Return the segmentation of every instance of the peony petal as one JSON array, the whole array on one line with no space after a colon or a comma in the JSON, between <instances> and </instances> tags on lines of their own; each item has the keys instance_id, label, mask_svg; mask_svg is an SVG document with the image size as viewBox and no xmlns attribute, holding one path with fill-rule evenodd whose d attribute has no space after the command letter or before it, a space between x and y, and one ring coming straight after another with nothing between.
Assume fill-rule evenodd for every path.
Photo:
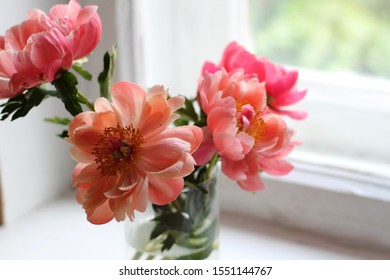
<instances>
[{"instance_id":1,"label":"peony petal","mask_svg":"<svg viewBox=\"0 0 390 280\"><path fill-rule=\"evenodd\" d=\"M288 162L285 160L278 158L264 158L260 160L260 168L267 173L271 175L278 176L286 175L287 174L293 170L293 165Z\"/></svg>"},{"instance_id":2,"label":"peony petal","mask_svg":"<svg viewBox=\"0 0 390 280\"><path fill-rule=\"evenodd\" d=\"M185 158L185 154L190 151L190 144L184 141L177 138L167 138L151 143L144 143L143 148L142 154L138 159L137 163L140 169L148 173L155 173L163 171L168 169L172 167L177 169L178 171L185 166L182 161L184 160L188 160L188 158Z\"/></svg>"},{"instance_id":3,"label":"peony petal","mask_svg":"<svg viewBox=\"0 0 390 280\"><path fill-rule=\"evenodd\" d=\"M76 161L82 163L91 163L94 161L95 157L91 154L75 146L73 146L70 151L71 157Z\"/></svg>"},{"instance_id":4,"label":"peony petal","mask_svg":"<svg viewBox=\"0 0 390 280\"><path fill-rule=\"evenodd\" d=\"M101 22L99 16L94 16L96 17L91 18L89 22L83 24L71 32L68 37L67 37L70 43L73 54L75 60L82 58L88 55L95 49L98 44L100 40L102 31Z\"/></svg>"},{"instance_id":5,"label":"peony petal","mask_svg":"<svg viewBox=\"0 0 390 280\"><path fill-rule=\"evenodd\" d=\"M223 157L225 157L231 160L237 161L243 159L244 157L243 147L242 146L240 140L233 135L223 132L214 132L213 137L214 145L218 153L219 154Z\"/></svg>"},{"instance_id":6,"label":"peony petal","mask_svg":"<svg viewBox=\"0 0 390 280\"><path fill-rule=\"evenodd\" d=\"M113 85L112 89L112 93L113 105L118 111L122 118L123 126L127 125L132 124L137 127L141 117L143 108L146 101L146 92L140 87L134 84L127 82L120 82Z\"/></svg>"},{"instance_id":7,"label":"peony petal","mask_svg":"<svg viewBox=\"0 0 390 280\"><path fill-rule=\"evenodd\" d=\"M159 205L163 205L167 204L176 199L182 190L184 185L184 181L183 178L162 179L156 176L148 175L149 185L149 200L153 203Z\"/></svg>"},{"instance_id":8,"label":"peony petal","mask_svg":"<svg viewBox=\"0 0 390 280\"><path fill-rule=\"evenodd\" d=\"M87 220L91 223L97 225L99 225L104 224L109 222L114 218L114 214L110 208L109 202L107 199L104 203L95 208L86 210L87 216Z\"/></svg>"},{"instance_id":9,"label":"peony petal","mask_svg":"<svg viewBox=\"0 0 390 280\"><path fill-rule=\"evenodd\" d=\"M182 140L190 144L191 148L190 149L190 153L193 153L199 146L202 141L203 137L203 134L202 129L196 126L179 126L181 127L176 127L170 128L165 130L159 134L154 136L147 141L153 142L158 141L162 139L169 138L177 138Z\"/></svg>"},{"instance_id":10,"label":"peony petal","mask_svg":"<svg viewBox=\"0 0 390 280\"><path fill-rule=\"evenodd\" d=\"M110 103L109 102L106 98L100 97L95 100L94 106L95 112L99 113L106 112L113 112L113 110Z\"/></svg>"},{"instance_id":11,"label":"peony petal","mask_svg":"<svg viewBox=\"0 0 390 280\"><path fill-rule=\"evenodd\" d=\"M246 173L248 169L248 167L245 162L246 161L237 161L231 160L225 157L221 157L221 169L224 174L231 179L235 181L241 181L246 179L247 177Z\"/></svg>"},{"instance_id":12,"label":"peony petal","mask_svg":"<svg viewBox=\"0 0 390 280\"><path fill-rule=\"evenodd\" d=\"M63 69L68 69L72 66L73 58L69 43L63 35L58 29L54 28L46 32L37 34L36 34L31 37L31 60L37 68L44 68L48 69L49 73L45 72L45 76L51 77L50 81L54 79L54 76L61 66ZM54 64L58 67L53 69L48 66Z\"/></svg>"},{"instance_id":13,"label":"peony petal","mask_svg":"<svg viewBox=\"0 0 390 280\"><path fill-rule=\"evenodd\" d=\"M260 174L256 174L254 175L248 176L247 179L238 182L239 185L243 190L251 192L259 191L263 189L265 187L263 182L260 177Z\"/></svg>"},{"instance_id":14,"label":"peony petal","mask_svg":"<svg viewBox=\"0 0 390 280\"><path fill-rule=\"evenodd\" d=\"M97 142L99 141L101 133L101 130L95 127L91 126L84 126L78 128L73 131L73 134L71 140L73 144L86 152L91 153Z\"/></svg>"}]
</instances>

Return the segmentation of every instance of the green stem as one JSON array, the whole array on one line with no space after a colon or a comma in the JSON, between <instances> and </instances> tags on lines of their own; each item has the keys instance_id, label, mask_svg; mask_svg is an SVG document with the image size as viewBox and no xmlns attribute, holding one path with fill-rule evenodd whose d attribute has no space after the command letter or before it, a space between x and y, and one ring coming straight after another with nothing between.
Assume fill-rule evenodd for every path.
<instances>
[{"instance_id":1,"label":"green stem","mask_svg":"<svg viewBox=\"0 0 390 280\"><path fill-rule=\"evenodd\" d=\"M209 166L207 170L206 177L207 175L206 179L209 179L211 176L213 168L215 167L220 157L219 156L216 152L211 159L209 163Z\"/></svg>"},{"instance_id":2,"label":"green stem","mask_svg":"<svg viewBox=\"0 0 390 280\"><path fill-rule=\"evenodd\" d=\"M139 251L136 251L136 252L133 257L132 259L135 260L139 260L143 253Z\"/></svg>"},{"instance_id":3,"label":"green stem","mask_svg":"<svg viewBox=\"0 0 390 280\"><path fill-rule=\"evenodd\" d=\"M178 200L180 200L180 194L179 196L176 200L172 201L172 205L177 209L178 213L181 213L183 211L181 206Z\"/></svg>"},{"instance_id":4,"label":"green stem","mask_svg":"<svg viewBox=\"0 0 390 280\"><path fill-rule=\"evenodd\" d=\"M92 111L94 111L94 106L90 100L89 102L89 100L82 92L78 91L78 98L80 102L84 104Z\"/></svg>"}]
</instances>

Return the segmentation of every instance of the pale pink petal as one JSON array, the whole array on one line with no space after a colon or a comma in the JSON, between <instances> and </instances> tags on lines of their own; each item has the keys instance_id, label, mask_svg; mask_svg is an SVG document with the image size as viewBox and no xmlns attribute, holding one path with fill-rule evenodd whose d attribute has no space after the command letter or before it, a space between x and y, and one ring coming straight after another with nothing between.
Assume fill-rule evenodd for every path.
<instances>
[{"instance_id":1,"label":"pale pink petal","mask_svg":"<svg viewBox=\"0 0 390 280\"><path fill-rule=\"evenodd\" d=\"M202 129L196 126L182 126L178 127L175 127L168 129L165 130L159 134L154 136L150 138L149 139L150 142L158 141L165 138L177 138L189 143L190 143L191 147L190 149L190 153L193 153L199 146L202 141L203 137L203 134Z\"/></svg>"},{"instance_id":2,"label":"pale pink petal","mask_svg":"<svg viewBox=\"0 0 390 280\"><path fill-rule=\"evenodd\" d=\"M190 151L190 147L189 143L179 139L171 138L166 138L155 142L149 143L144 143L142 154L139 158L137 162L139 168L143 170L144 172L151 173L161 172L168 169L172 167L177 168L177 172L181 173L180 168L184 168L183 162L183 156Z\"/></svg>"},{"instance_id":3,"label":"pale pink petal","mask_svg":"<svg viewBox=\"0 0 390 280\"><path fill-rule=\"evenodd\" d=\"M121 115L123 121L123 125L127 125L131 124L131 123L137 127L138 123L139 123L143 108L146 101L146 92L142 88L137 85L127 82L120 82L113 85L112 90L112 96L114 108L115 106Z\"/></svg>"},{"instance_id":4,"label":"pale pink petal","mask_svg":"<svg viewBox=\"0 0 390 280\"><path fill-rule=\"evenodd\" d=\"M95 100L94 106L95 112L99 113L104 112L110 111L112 112L113 110L109 101L105 98L100 97Z\"/></svg>"},{"instance_id":5,"label":"pale pink petal","mask_svg":"<svg viewBox=\"0 0 390 280\"><path fill-rule=\"evenodd\" d=\"M75 146L73 146L70 151L71 157L76 161L82 163L91 163L93 162L95 158L94 155L91 154Z\"/></svg>"}]
</instances>

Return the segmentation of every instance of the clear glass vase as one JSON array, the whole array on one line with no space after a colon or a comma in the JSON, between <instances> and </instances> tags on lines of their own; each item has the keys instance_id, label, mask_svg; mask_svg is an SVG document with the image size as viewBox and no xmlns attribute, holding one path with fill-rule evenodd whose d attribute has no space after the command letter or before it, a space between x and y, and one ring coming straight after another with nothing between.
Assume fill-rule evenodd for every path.
<instances>
[{"instance_id":1,"label":"clear glass vase","mask_svg":"<svg viewBox=\"0 0 390 280\"><path fill-rule=\"evenodd\" d=\"M125 221L125 235L127 244L128 256L133 259L215 259L218 257L219 217L219 206L217 192L217 170L206 180L201 180L194 177L185 178L185 183L183 191L176 200L167 205L161 206L149 204L146 212L138 214L133 222Z\"/></svg>"}]
</instances>

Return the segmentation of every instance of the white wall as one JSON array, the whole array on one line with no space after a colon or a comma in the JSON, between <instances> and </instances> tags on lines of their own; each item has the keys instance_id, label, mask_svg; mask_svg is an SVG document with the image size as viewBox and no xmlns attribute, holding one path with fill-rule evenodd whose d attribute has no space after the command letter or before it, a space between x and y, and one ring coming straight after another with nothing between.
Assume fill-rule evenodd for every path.
<instances>
[{"instance_id":1,"label":"white wall","mask_svg":"<svg viewBox=\"0 0 390 280\"><path fill-rule=\"evenodd\" d=\"M73 164L68 154L69 147L59 138L54 136L63 129L43 121L44 118L57 115L62 116L67 116L60 103L55 100L46 100L40 108L32 110L28 117L11 122L7 120L0 123L0 148L1 176L5 215L5 221L10 222L22 214L31 210L46 201L56 196L70 186L70 179L69 174ZM8 28L24 19L29 9L37 7L47 12L51 6L60 1L46 1L42 0L36 1L24 0L22 1L10 1L7 5L7 9L0 11L0 31L2 35Z\"/></svg>"}]
</instances>

